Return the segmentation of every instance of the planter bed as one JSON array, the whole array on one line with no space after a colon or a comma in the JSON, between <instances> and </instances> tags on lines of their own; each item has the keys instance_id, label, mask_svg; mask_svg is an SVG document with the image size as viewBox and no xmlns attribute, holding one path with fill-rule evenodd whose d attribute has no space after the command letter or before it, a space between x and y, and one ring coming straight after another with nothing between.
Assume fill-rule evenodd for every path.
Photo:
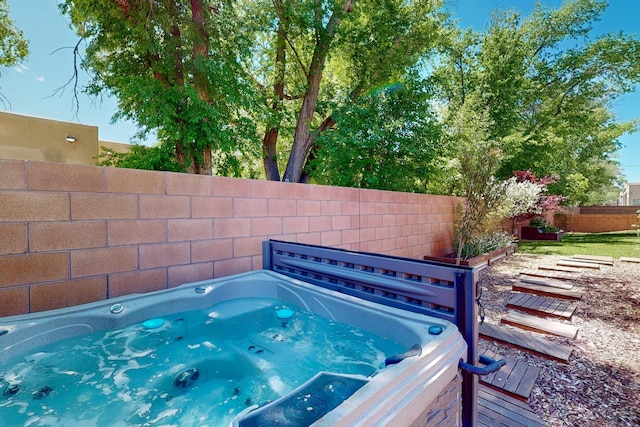
<instances>
[{"instance_id":1,"label":"planter bed","mask_svg":"<svg viewBox=\"0 0 640 427\"><path fill-rule=\"evenodd\" d=\"M540 229L536 227L522 227L521 232L521 238L524 240L553 240L560 241L564 236L564 231L562 230L555 232L544 232Z\"/></svg>"},{"instance_id":2,"label":"planter bed","mask_svg":"<svg viewBox=\"0 0 640 427\"><path fill-rule=\"evenodd\" d=\"M514 253L516 248L515 244L506 247L497 249L488 253L483 254L467 259L460 260L460 265L478 268L482 268L492 264L510 254ZM422 257L426 260L446 263L449 264L456 264L456 260L455 255L441 257L427 256Z\"/></svg>"}]
</instances>

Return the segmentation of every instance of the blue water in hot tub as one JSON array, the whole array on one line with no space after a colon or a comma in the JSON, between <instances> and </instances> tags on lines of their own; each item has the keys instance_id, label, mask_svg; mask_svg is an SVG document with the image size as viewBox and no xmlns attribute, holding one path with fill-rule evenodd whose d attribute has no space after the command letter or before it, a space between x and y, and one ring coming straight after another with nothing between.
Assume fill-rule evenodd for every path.
<instances>
[{"instance_id":1,"label":"blue water in hot tub","mask_svg":"<svg viewBox=\"0 0 640 427\"><path fill-rule=\"evenodd\" d=\"M407 350L396 343L342 323L335 322L273 299L245 298L220 303L202 311L187 312L123 328L68 339L43 348L0 368L0 426L225 426L242 411L286 395L320 371L370 376L384 365L385 358Z\"/></svg>"}]
</instances>

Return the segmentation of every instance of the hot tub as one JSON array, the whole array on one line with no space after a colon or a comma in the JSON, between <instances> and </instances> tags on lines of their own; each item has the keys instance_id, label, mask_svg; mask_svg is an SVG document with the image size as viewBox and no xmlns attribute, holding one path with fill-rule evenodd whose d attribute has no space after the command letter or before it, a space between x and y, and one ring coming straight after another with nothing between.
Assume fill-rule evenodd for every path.
<instances>
[{"instance_id":1,"label":"hot tub","mask_svg":"<svg viewBox=\"0 0 640 427\"><path fill-rule=\"evenodd\" d=\"M288 418L288 407L295 405L303 411L318 408L309 402L320 399L324 408L314 417L311 426L380 426L461 425L461 379L459 361L466 358L467 346L456 326L447 321L371 302L313 285L272 271L263 270L219 279L187 284L172 289L141 295L135 295L64 309L0 319L0 419L6 420L11 401L20 390L12 389L11 380L5 373L18 363L25 363L25 356L36 359L40 348L69 337L133 325L145 325L148 329L162 328L162 320L176 313L205 309L216 304L249 298L275 300L283 306L297 307L330 321L344 323L397 343L407 353L388 355L386 363L374 372L319 372L294 388L285 388L282 395L268 402L247 400L246 411L233 414L232 425L243 427L258 425L307 425L311 423ZM231 376L251 372L259 375L269 363L260 352L271 350L249 342L245 349L257 350L226 368L218 368ZM174 386L182 386L211 370L207 361L203 359L197 367L171 373ZM47 415L46 399L57 396L46 386L27 391ZM121 393L124 399L132 398L124 386L111 392ZM30 425L49 425L36 422L44 419L34 414ZM162 425L180 425L169 418L165 417ZM289 314L284 312L276 321L286 322ZM129 425L121 420L113 420L113 425ZM334 393L342 386L343 392ZM34 411L31 406L25 411Z\"/></svg>"}]
</instances>

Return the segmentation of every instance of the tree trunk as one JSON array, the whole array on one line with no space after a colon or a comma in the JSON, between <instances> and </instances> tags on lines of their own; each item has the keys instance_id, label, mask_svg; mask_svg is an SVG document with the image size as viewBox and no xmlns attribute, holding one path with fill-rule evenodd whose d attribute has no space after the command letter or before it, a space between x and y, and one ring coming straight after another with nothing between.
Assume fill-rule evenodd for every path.
<instances>
[{"instance_id":1,"label":"tree trunk","mask_svg":"<svg viewBox=\"0 0 640 427\"><path fill-rule=\"evenodd\" d=\"M280 175L277 162L277 140L279 131L277 127L272 127L265 135L263 139L263 161L266 178L272 181L280 181Z\"/></svg>"},{"instance_id":2,"label":"tree trunk","mask_svg":"<svg viewBox=\"0 0 640 427\"><path fill-rule=\"evenodd\" d=\"M278 16L278 24L276 44L275 70L276 70L273 88L275 97L272 104L271 109L277 116L282 108L281 104L285 97L284 92L284 84L286 65L286 38L289 28L289 21L285 5L280 1L276 1L275 5ZM280 174L277 162L277 143L279 132L279 122L267 130L263 139L263 161L266 178L273 181L280 181Z\"/></svg>"},{"instance_id":3,"label":"tree trunk","mask_svg":"<svg viewBox=\"0 0 640 427\"><path fill-rule=\"evenodd\" d=\"M289 182L300 182L304 165L309 151L312 146L316 136L311 134L311 124L317 105L319 90L325 63L328 52L336 31L344 15L352 10L353 4L352 0L345 0L341 8L333 12L325 27L316 29L316 43L313 56L307 77L307 89L304 96L297 123L292 148L283 180ZM322 5L316 0L316 22L319 26L322 21Z\"/></svg>"}]
</instances>

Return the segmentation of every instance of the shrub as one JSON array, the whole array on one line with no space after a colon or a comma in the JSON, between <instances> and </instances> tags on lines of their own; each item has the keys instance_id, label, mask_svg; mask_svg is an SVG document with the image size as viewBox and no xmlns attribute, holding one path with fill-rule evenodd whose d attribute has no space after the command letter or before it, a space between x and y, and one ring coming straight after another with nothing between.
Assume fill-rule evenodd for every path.
<instances>
[{"instance_id":1,"label":"shrub","mask_svg":"<svg viewBox=\"0 0 640 427\"><path fill-rule=\"evenodd\" d=\"M455 252L461 254L461 259L467 259L487 253L497 249L509 246L513 241L513 237L510 233L504 232L495 232L493 233L473 236L472 238L464 242L462 248L458 247L458 242L456 242Z\"/></svg>"}]
</instances>

